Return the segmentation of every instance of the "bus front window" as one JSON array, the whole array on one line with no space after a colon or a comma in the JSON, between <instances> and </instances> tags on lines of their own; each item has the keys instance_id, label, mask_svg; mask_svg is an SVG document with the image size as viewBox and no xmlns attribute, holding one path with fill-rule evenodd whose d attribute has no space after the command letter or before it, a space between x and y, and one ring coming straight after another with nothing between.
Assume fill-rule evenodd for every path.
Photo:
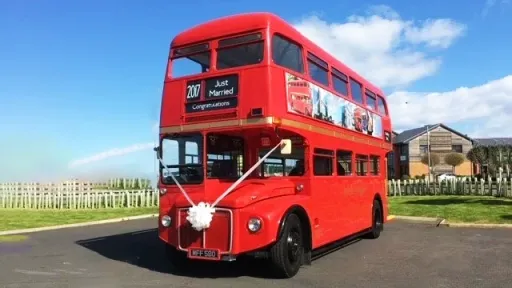
<instances>
[{"instance_id":1,"label":"bus front window","mask_svg":"<svg viewBox=\"0 0 512 288\"><path fill-rule=\"evenodd\" d=\"M264 43L261 32L247 35L224 39L219 40L219 47L217 51L217 59L216 64L218 70L237 67L256 64L260 63L263 59L264 53Z\"/></svg>"},{"instance_id":2,"label":"bus front window","mask_svg":"<svg viewBox=\"0 0 512 288\"><path fill-rule=\"evenodd\" d=\"M162 178L162 183L168 185L174 185L176 184L169 174L170 172L180 184L198 184L202 182L204 177L203 173L202 156L203 147L202 140L203 139L202 135L198 133L192 134L184 134L176 136L167 136L161 140L161 159L167 170L160 163L160 174Z\"/></svg>"},{"instance_id":3,"label":"bus front window","mask_svg":"<svg viewBox=\"0 0 512 288\"><path fill-rule=\"evenodd\" d=\"M176 78L188 76L195 75L203 73L208 72L210 68L210 51L204 52L172 59L171 78Z\"/></svg>"},{"instance_id":4,"label":"bus front window","mask_svg":"<svg viewBox=\"0 0 512 288\"><path fill-rule=\"evenodd\" d=\"M212 179L237 179L243 175L244 138L216 133L210 133L207 137L206 149L207 151L207 178Z\"/></svg>"}]
</instances>

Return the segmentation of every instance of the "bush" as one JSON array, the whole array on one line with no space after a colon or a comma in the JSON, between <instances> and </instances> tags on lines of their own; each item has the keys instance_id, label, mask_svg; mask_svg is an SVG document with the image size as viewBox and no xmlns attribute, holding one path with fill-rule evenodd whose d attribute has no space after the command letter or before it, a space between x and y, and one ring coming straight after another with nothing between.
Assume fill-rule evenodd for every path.
<instances>
[{"instance_id":1,"label":"bush","mask_svg":"<svg viewBox=\"0 0 512 288\"><path fill-rule=\"evenodd\" d=\"M434 153L430 153L430 166L433 167L438 166L436 165L440 164L440 158L438 154ZM423 155L421 159L421 162L426 165L428 166L429 162L428 153L424 155Z\"/></svg>"},{"instance_id":2,"label":"bush","mask_svg":"<svg viewBox=\"0 0 512 288\"><path fill-rule=\"evenodd\" d=\"M465 158L463 154L453 152L455 153L449 153L444 156L444 162L447 164L451 166L455 169L455 167L460 165L464 162Z\"/></svg>"}]
</instances>

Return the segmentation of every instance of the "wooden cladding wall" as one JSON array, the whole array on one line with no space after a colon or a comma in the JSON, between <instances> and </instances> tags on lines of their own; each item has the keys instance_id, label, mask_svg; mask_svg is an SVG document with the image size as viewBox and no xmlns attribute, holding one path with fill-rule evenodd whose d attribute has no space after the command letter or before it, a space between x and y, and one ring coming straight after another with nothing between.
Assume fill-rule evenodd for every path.
<instances>
[{"instance_id":1,"label":"wooden cladding wall","mask_svg":"<svg viewBox=\"0 0 512 288\"><path fill-rule=\"evenodd\" d=\"M443 159L445 154L454 152L454 150L462 148L462 154L466 154L472 147L471 141L442 127L438 127L430 131L430 152L439 154L442 163L438 166L440 170L451 170L450 166L445 167ZM424 152L427 146L428 141L426 132L418 138L409 141L409 161L416 162L421 161L421 157L425 154Z\"/></svg>"}]
</instances>

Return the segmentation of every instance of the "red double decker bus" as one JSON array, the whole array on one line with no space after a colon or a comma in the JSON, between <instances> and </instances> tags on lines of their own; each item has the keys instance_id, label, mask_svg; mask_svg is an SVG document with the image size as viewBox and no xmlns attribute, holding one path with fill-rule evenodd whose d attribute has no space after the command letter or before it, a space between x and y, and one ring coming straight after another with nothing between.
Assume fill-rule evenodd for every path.
<instances>
[{"instance_id":1,"label":"red double decker bus","mask_svg":"<svg viewBox=\"0 0 512 288\"><path fill-rule=\"evenodd\" d=\"M387 154L392 150L391 137L392 126L384 93L308 39L279 17L268 13L251 13L225 17L201 24L179 34L172 40L162 96L160 127L160 144L156 149L160 162L160 199L159 238L165 243L167 255L174 266L183 267L192 260L233 261L243 254L266 257L282 277L293 277L303 265L310 265L312 256L347 240L363 236L378 238L388 215L386 186Z\"/></svg>"}]
</instances>

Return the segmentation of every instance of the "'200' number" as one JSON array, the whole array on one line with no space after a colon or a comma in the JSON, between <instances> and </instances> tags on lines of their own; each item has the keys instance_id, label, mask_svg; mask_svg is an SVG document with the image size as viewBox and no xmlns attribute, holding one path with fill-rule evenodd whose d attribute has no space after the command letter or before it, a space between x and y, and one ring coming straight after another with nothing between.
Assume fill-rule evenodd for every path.
<instances>
[{"instance_id":1,"label":"'200' number","mask_svg":"<svg viewBox=\"0 0 512 288\"><path fill-rule=\"evenodd\" d=\"M197 84L195 84L187 85L187 94L186 98L188 99L192 99L199 98L201 89L201 84L199 83Z\"/></svg>"}]
</instances>

